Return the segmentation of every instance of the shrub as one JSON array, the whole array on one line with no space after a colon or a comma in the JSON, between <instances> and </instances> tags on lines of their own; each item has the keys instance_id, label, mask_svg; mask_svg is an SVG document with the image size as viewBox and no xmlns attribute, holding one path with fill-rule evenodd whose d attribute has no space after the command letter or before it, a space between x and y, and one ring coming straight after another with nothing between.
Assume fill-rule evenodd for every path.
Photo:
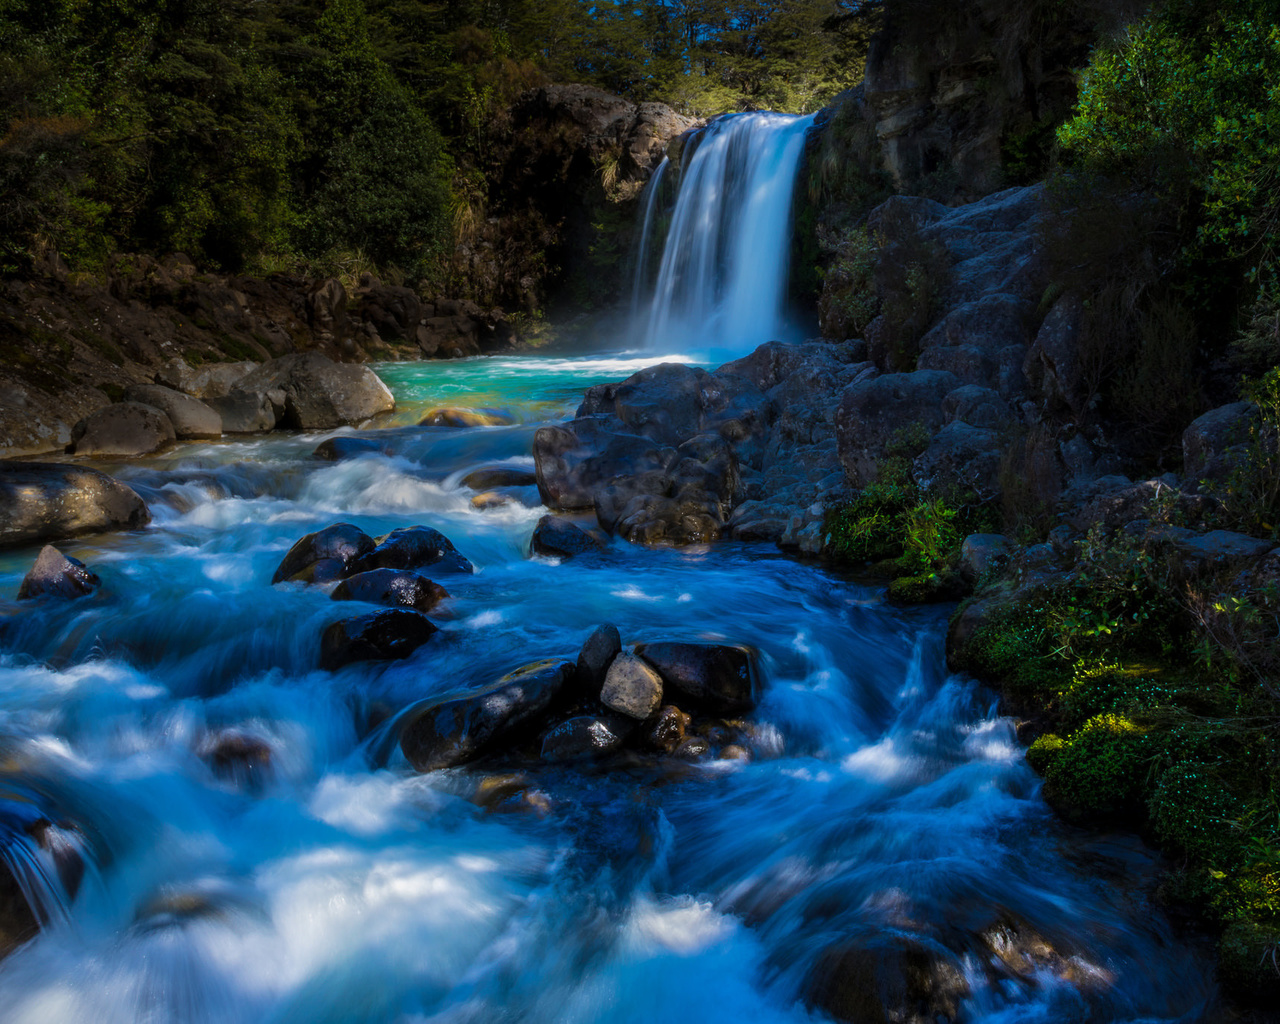
<instances>
[{"instance_id":1,"label":"shrub","mask_svg":"<svg viewBox=\"0 0 1280 1024\"><path fill-rule=\"evenodd\" d=\"M846 233L837 240L824 239L824 247L832 254L831 261L824 274L819 305L819 323L823 337L838 341L861 336L867 326L879 312L880 302L875 292L874 279L879 244L864 227Z\"/></svg>"},{"instance_id":2,"label":"shrub","mask_svg":"<svg viewBox=\"0 0 1280 1024\"><path fill-rule=\"evenodd\" d=\"M880 296L883 331L873 357L894 372L914 371L919 352L919 341L937 317L952 279L950 258L944 246L939 242L922 238L918 232L909 232L903 238L889 241L881 247L875 270L876 292Z\"/></svg>"},{"instance_id":3,"label":"shrub","mask_svg":"<svg viewBox=\"0 0 1280 1024\"><path fill-rule=\"evenodd\" d=\"M1044 775L1052 803L1072 819L1108 819L1140 809L1146 788L1146 780L1153 754L1153 744L1146 730L1124 715L1109 713L1090 718L1077 732L1065 739L1052 735L1039 738L1028 751L1028 760Z\"/></svg>"}]
</instances>

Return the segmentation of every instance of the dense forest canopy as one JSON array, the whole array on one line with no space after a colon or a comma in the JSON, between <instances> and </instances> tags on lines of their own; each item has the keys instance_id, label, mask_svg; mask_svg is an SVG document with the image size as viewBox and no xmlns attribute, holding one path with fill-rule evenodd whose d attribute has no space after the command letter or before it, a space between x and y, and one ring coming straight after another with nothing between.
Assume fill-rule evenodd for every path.
<instances>
[{"instance_id":1,"label":"dense forest canopy","mask_svg":"<svg viewBox=\"0 0 1280 1024\"><path fill-rule=\"evenodd\" d=\"M699 116L750 107L811 111L858 78L866 26L850 23L848 0L587 2L570 0L0 0L0 224L0 269L13 274L56 252L74 267L92 268L113 251L184 251L204 265L233 270L334 266L354 257L425 274L449 246L451 193L474 186L476 157L494 116L522 91L548 80L589 82L636 100L663 99Z\"/></svg>"}]
</instances>

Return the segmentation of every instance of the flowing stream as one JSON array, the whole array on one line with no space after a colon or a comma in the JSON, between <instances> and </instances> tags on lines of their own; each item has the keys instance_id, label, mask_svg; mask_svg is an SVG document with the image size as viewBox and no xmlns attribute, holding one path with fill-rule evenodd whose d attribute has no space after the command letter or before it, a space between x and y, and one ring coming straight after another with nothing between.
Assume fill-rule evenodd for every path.
<instances>
[{"instance_id":1,"label":"flowing stream","mask_svg":"<svg viewBox=\"0 0 1280 1024\"><path fill-rule=\"evenodd\" d=\"M693 550L648 550L615 541L602 556L555 562L525 553L539 511L535 488L516 494L523 502L477 512L459 476L480 465L531 466L530 439L539 422L571 414L587 385L622 378L644 363L625 356L566 359L528 357L379 366L399 401L396 424L372 433L385 452L329 464L310 454L331 433L185 445L164 456L110 467L151 502L156 521L146 530L61 544L103 577L99 593L71 604L13 602L35 548L0 554L0 843L46 911L43 932L0 963L0 1021L178 1024L260 1022L803 1022L829 1019L805 1001L835 949L914 949L950 963L958 1017L983 1022L1202 1020L1217 998L1203 952L1181 941L1147 898L1155 866L1137 840L1080 835L1055 822L992 693L944 670L946 607L904 610L885 605L881 588L782 557L769 546L729 543ZM751 762L652 762L610 770L533 766L523 800L491 811L472 801L482 769L414 774L387 734L395 711L433 693L488 681L527 661L574 654L598 622L616 622L625 641L716 638L758 646L770 681L753 721ZM292 541L338 520L377 534L420 522L440 528L477 567L475 576L441 578L453 597L433 618L443 632L406 661L318 670L318 637L324 625L354 612L317 587L269 582ZM429 406L460 404L508 409L515 425L454 430L412 426ZM229 730L271 752L253 771L230 771L210 749ZM20 827L41 814L60 824L47 853ZM67 879L67 845L85 851L84 879ZM1042 952L1018 962L1013 934Z\"/></svg>"},{"instance_id":2,"label":"flowing stream","mask_svg":"<svg viewBox=\"0 0 1280 1024\"><path fill-rule=\"evenodd\" d=\"M793 189L807 133L815 118L771 113L746 113L717 118L685 144L673 209L663 203L666 180L673 174L667 162L660 165L647 187L633 302L642 315L636 322L645 348L656 352L714 351L725 360L748 353L769 340L791 340L795 332L786 315ZM646 311L643 299L649 294L648 267L657 251L662 254ZM663 232L658 222L670 219Z\"/></svg>"}]
</instances>

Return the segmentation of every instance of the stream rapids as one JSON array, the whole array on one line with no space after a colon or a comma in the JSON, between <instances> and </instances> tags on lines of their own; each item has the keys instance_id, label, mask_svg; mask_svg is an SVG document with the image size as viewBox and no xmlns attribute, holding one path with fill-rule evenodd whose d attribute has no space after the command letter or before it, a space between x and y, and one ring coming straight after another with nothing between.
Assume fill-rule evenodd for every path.
<instances>
[{"instance_id":1,"label":"stream rapids","mask_svg":"<svg viewBox=\"0 0 1280 1024\"><path fill-rule=\"evenodd\" d=\"M749 543L651 550L615 541L603 555L560 562L527 556L539 509L536 487L517 493L520 502L477 511L460 477L479 466L532 467L531 440L537 425L571 415L587 385L623 378L647 361L624 356L524 357L377 366L399 403L392 424L360 435L380 440L385 451L331 464L311 456L318 443L351 430L186 444L162 456L105 466L145 497L155 516L149 529L59 544L102 576L101 591L74 604L13 601L36 547L0 553L0 834L46 919L40 935L0 962L0 1022L125 1024L591 1022L819 1022L830 1018L811 996L834 950L910 948L943 956L958 976L957 1019L986 1022L1200 1021L1218 1005L1205 951L1180 938L1149 897L1157 865L1136 839L1081 834L1056 821L992 692L946 672L942 646L949 607L892 608L878 587ZM749 762L664 762L607 772L567 765L528 769L534 799L505 814L472 801L481 768L414 773L387 732L397 711L431 694L486 682L540 657L572 657L594 626L613 621L627 644L658 639L719 640L758 647L767 677ZM320 587L269 583L276 565L298 537L342 520L375 535L418 523L439 528L478 569L443 581L453 598L432 616L442 633L406 660L319 670L320 631L351 612ZM75 896L14 837L31 808L52 809L76 825L87 865ZM207 744L228 729L269 747L269 765L251 778L219 770ZM416 427L426 409L451 405L506 409L513 425L459 429ZM1054 951L1012 970L998 948L1012 931Z\"/></svg>"}]
</instances>

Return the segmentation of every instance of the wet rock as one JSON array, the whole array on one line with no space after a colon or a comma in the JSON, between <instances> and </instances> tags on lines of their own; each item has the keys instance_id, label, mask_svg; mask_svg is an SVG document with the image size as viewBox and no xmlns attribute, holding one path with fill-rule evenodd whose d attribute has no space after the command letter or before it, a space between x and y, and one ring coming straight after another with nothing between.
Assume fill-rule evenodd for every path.
<instances>
[{"instance_id":1,"label":"wet rock","mask_svg":"<svg viewBox=\"0 0 1280 1024\"><path fill-rule=\"evenodd\" d=\"M152 453L175 441L177 435L167 416L155 408L135 402L123 402L100 409L76 424L72 431L72 440L68 448L68 453L89 456L138 456Z\"/></svg>"},{"instance_id":2,"label":"wet rock","mask_svg":"<svg viewBox=\"0 0 1280 1024\"><path fill-rule=\"evenodd\" d=\"M658 672L634 655L619 654L611 663L605 677L600 696L601 702L607 707L635 719L642 720L649 717L660 706L663 692L663 681Z\"/></svg>"},{"instance_id":3,"label":"wet rock","mask_svg":"<svg viewBox=\"0 0 1280 1024\"><path fill-rule=\"evenodd\" d=\"M1165 527L1154 532L1151 539L1172 548L1177 554L1189 575L1204 576L1223 570L1236 570L1247 567L1269 555L1277 548L1275 542L1229 531L1218 530L1199 535L1184 528Z\"/></svg>"},{"instance_id":4,"label":"wet rock","mask_svg":"<svg viewBox=\"0 0 1280 1024\"><path fill-rule=\"evenodd\" d=\"M269 393L263 392L249 392L241 390L233 390L226 395L210 397L206 403L219 414L224 434L250 434L274 431L278 421L277 404ZM283 393L281 393L279 406L283 406Z\"/></svg>"},{"instance_id":5,"label":"wet rock","mask_svg":"<svg viewBox=\"0 0 1280 1024\"><path fill-rule=\"evenodd\" d=\"M19 885L4 859L0 859L0 959L5 957L38 934L39 924ZM22 842L20 838L15 837L4 841L11 842Z\"/></svg>"},{"instance_id":6,"label":"wet rock","mask_svg":"<svg viewBox=\"0 0 1280 1024\"><path fill-rule=\"evenodd\" d=\"M893 1022L920 1024L956 1020L963 1000L971 993L958 962L945 954L905 937L882 943L842 944L824 951L809 975L807 1002L840 1021L852 1024L886 1024Z\"/></svg>"},{"instance_id":7,"label":"wet rock","mask_svg":"<svg viewBox=\"0 0 1280 1024\"><path fill-rule=\"evenodd\" d=\"M673 448L637 435L610 433L596 420L577 420L568 424L539 428L535 434L533 449L539 494L549 508L564 510L595 508L597 491L614 484L626 486L633 493L666 495L671 482L668 470L678 456Z\"/></svg>"},{"instance_id":8,"label":"wet rock","mask_svg":"<svg viewBox=\"0 0 1280 1024\"><path fill-rule=\"evenodd\" d=\"M535 554L551 557L563 558L603 551L607 545L603 540L572 522L556 515L546 515L539 520L531 539L531 550Z\"/></svg>"},{"instance_id":9,"label":"wet rock","mask_svg":"<svg viewBox=\"0 0 1280 1024\"><path fill-rule=\"evenodd\" d=\"M455 407L447 407L429 411L420 422L419 426L452 428L458 429L512 425L516 421L508 412L495 409L474 409Z\"/></svg>"},{"instance_id":10,"label":"wet rock","mask_svg":"<svg viewBox=\"0 0 1280 1024\"><path fill-rule=\"evenodd\" d=\"M92 532L141 528L150 522L151 516L145 503L133 490L98 471L64 464L0 461L0 547L68 537Z\"/></svg>"},{"instance_id":11,"label":"wet rock","mask_svg":"<svg viewBox=\"0 0 1280 1024\"><path fill-rule=\"evenodd\" d=\"M710 752L711 748L710 744L705 738L697 736L687 737L673 750L674 756L686 760L694 761L704 759Z\"/></svg>"},{"instance_id":12,"label":"wet rock","mask_svg":"<svg viewBox=\"0 0 1280 1024\"><path fill-rule=\"evenodd\" d=\"M494 508L500 508L515 503L515 499L509 495L494 491L479 494L471 498L470 505L473 509L481 511Z\"/></svg>"},{"instance_id":13,"label":"wet rock","mask_svg":"<svg viewBox=\"0 0 1280 1024\"><path fill-rule=\"evenodd\" d=\"M551 801L547 794L535 788L531 777L522 773L505 773L496 775L487 775L480 780L470 798L475 804L490 813L515 814L533 813L544 817L551 809Z\"/></svg>"},{"instance_id":14,"label":"wet rock","mask_svg":"<svg viewBox=\"0 0 1280 1024\"><path fill-rule=\"evenodd\" d=\"M751 760L751 756L748 750L743 746L736 744L730 744L721 749L719 756L720 760L741 761L746 762Z\"/></svg>"},{"instance_id":15,"label":"wet rock","mask_svg":"<svg viewBox=\"0 0 1280 1024\"><path fill-rule=\"evenodd\" d=\"M501 487L514 487L535 486L537 481L536 474L532 471L510 467L491 467L473 471L462 478L462 485L477 491L486 491Z\"/></svg>"},{"instance_id":16,"label":"wet rock","mask_svg":"<svg viewBox=\"0 0 1280 1024\"><path fill-rule=\"evenodd\" d=\"M421 613L406 609L390 609L335 622L326 628L321 639L321 668L332 671L357 661L385 661L405 658L431 639L439 630Z\"/></svg>"},{"instance_id":17,"label":"wet rock","mask_svg":"<svg viewBox=\"0 0 1280 1024\"><path fill-rule=\"evenodd\" d=\"M339 523L305 536L295 543L280 564L272 578L272 584L295 580L310 582L321 582L340 578L358 570L352 565L358 558L375 550L376 542L356 526L345 523Z\"/></svg>"},{"instance_id":18,"label":"wet rock","mask_svg":"<svg viewBox=\"0 0 1280 1024\"><path fill-rule=\"evenodd\" d=\"M243 392L265 394L278 389L284 396L284 414L280 421L284 426L305 430L319 430L358 424L379 414L394 411L395 401L385 384L368 367L334 362L318 352L289 354L269 361L238 382L237 389Z\"/></svg>"},{"instance_id":19,"label":"wet rock","mask_svg":"<svg viewBox=\"0 0 1280 1024\"><path fill-rule=\"evenodd\" d=\"M429 612L450 595L442 586L416 572L382 568L355 574L341 581L332 592L331 599L341 601L350 600L387 606L410 608L420 612Z\"/></svg>"},{"instance_id":20,"label":"wet rock","mask_svg":"<svg viewBox=\"0 0 1280 1024\"><path fill-rule=\"evenodd\" d=\"M241 729L227 728L206 736L198 748L198 755L207 762L218 777L252 789L260 788L271 774L273 753L270 743L261 737Z\"/></svg>"},{"instance_id":21,"label":"wet rock","mask_svg":"<svg viewBox=\"0 0 1280 1024\"><path fill-rule=\"evenodd\" d=\"M222 418L216 411L204 402L178 391L159 385L134 385L125 390L124 401L143 404L160 410L169 420L178 439L212 439L222 436Z\"/></svg>"},{"instance_id":22,"label":"wet rock","mask_svg":"<svg viewBox=\"0 0 1280 1024\"><path fill-rule=\"evenodd\" d=\"M367 455L381 455L384 450L381 444L371 439L357 437L343 436L328 439L317 446L313 453L314 458L325 461L343 461Z\"/></svg>"},{"instance_id":23,"label":"wet rock","mask_svg":"<svg viewBox=\"0 0 1280 1024\"><path fill-rule=\"evenodd\" d=\"M695 704L711 712L729 714L753 709L757 701L759 688L755 651L741 646L669 642L636 645L635 655L651 665L660 675L664 684L669 690L683 695Z\"/></svg>"},{"instance_id":24,"label":"wet rock","mask_svg":"<svg viewBox=\"0 0 1280 1024\"><path fill-rule=\"evenodd\" d=\"M622 650L620 633L616 626L606 623L597 627L582 646L577 662L576 681L580 691L593 699L598 698L609 666Z\"/></svg>"},{"instance_id":25,"label":"wet rock","mask_svg":"<svg viewBox=\"0 0 1280 1024\"><path fill-rule=\"evenodd\" d=\"M425 701L409 713L400 739L402 751L416 770L425 771L467 763L534 728L562 694L575 669L572 662L542 661L518 669L489 686L463 695Z\"/></svg>"},{"instance_id":26,"label":"wet rock","mask_svg":"<svg viewBox=\"0 0 1280 1024\"><path fill-rule=\"evenodd\" d=\"M545 733L542 738L540 755L543 760L556 762L578 760L603 756L621 749L636 723L622 715L601 716L583 715L569 719Z\"/></svg>"},{"instance_id":27,"label":"wet rock","mask_svg":"<svg viewBox=\"0 0 1280 1024\"><path fill-rule=\"evenodd\" d=\"M684 741L691 722L691 717L674 705L666 705L659 710L646 735L647 744L654 749L667 753L673 753Z\"/></svg>"},{"instance_id":28,"label":"wet rock","mask_svg":"<svg viewBox=\"0 0 1280 1024\"><path fill-rule=\"evenodd\" d=\"M396 530L377 539L376 547L356 559L351 566L351 572L357 573L379 568L410 570L430 568L435 572L456 573L474 573L474 565L460 554L449 539L432 527L416 526Z\"/></svg>"},{"instance_id":29,"label":"wet rock","mask_svg":"<svg viewBox=\"0 0 1280 1024\"><path fill-rule=\"evenodd\" d=\"M17 595L18 600L28 600L44 596L62 599L72 599L89 595L101 585L100 579L79 560L64 555L51 545L46 545L41 551L33 567L23 580Z\"/></svg>"},{"instance_id":30,"label":"wet rock","mask_svg":"<svg viewBox=\"0 0 1280 1024\"><path fill-rule=\"evenodd\" d=\"M1013 550L1013 545L1006 536L995 534L974 534L966 537L961 546L959 571L962 577L970 581L975 580L985 572L1007 562Z\"/></svg>"},{"instance_id":31,"label":"wet rock","mask_svg":"<svg viewBox=\"0 0 1280 1024\"><path fill-rule=\"evenodd\" d=\"M1193 421L1185 430L1182 437L1184 474L1189 486L1195 487L1202 481L1219 482L1225 479L1242 457L1243 446L1247 439L1250 419L1256 408L1249 403L1237 402L1212 410Z\"/></svg>"}]
</instances>

